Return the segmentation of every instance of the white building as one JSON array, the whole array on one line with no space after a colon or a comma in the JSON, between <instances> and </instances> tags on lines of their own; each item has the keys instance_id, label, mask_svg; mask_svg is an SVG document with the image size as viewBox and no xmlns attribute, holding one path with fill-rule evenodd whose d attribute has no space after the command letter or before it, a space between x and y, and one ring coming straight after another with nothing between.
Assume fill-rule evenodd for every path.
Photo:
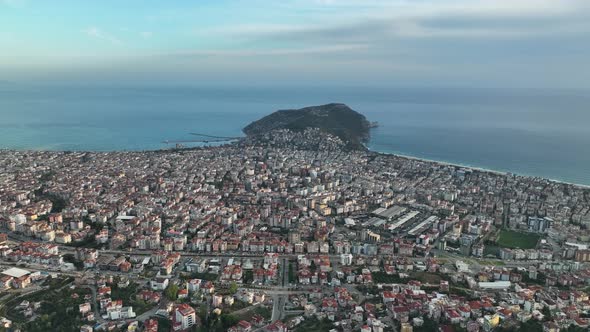
<instances>
[{"instance_id":1,"label":"white building","mask_svg":"<svg viewBox=\"0 0 590 332\"><path fill-rule=\"evenodd\" d=\"M150 283L152 290L164 290L168 287L169 283L169 279L167 278L158 277L154 280L151 280Z\"/></svg>"},{"instance_id":2,"label":"white building","mask_svg":"<svg viewBox=\"0 0 590 332\"><path fill-rule=\"evenodd\" d=\"M175 317L174 325L183 330L191 327L196 324L196 315L195 311L192 307L187 304L179 304L175 310Z\"/></svg>"},{"instance_id":3,"label":"white building","mask_svg":"<svg viewBox=\"0 0 590 332\"><path fill-rule=\"evenodd\" d=\"M352 265L353 258L352 254L341 254L340 258L340 262L342 266L343 265L347 266Z\"/></svg>"},{"instance_id":4,"label":"white building","mask_svg":"<svg viewBox=\"0 0 590 332\"><path fill-rule=\"evenodd\" d=\"M478 285L480 289L494 289L496 290L507 289L511 286L511 282L509 281L497 281L493 282L479 282Z\"/></svg>"},{"instance_id":5,"label":"white building","mask_svg":"<svg viewBox=\"0 0 590 332\"><path fill-rule=\"evenodd\" d=\"M456 267L458 272L467 272L469 269L469 265L462 261L459 260L455 262L455 267Z\"/></svg>"},{"instance_id":6,"label":"white building","mask_svg":"<svg viewBox=\"0 0 590 332\"><path fill-rule=\"evenodd\" d=\"M107 311L108 319L113 320L135 318L136 316L131 306L127 306L129 307L122 307L120 308L116 307L108 308Z\"/></svg>"}]
</instances>

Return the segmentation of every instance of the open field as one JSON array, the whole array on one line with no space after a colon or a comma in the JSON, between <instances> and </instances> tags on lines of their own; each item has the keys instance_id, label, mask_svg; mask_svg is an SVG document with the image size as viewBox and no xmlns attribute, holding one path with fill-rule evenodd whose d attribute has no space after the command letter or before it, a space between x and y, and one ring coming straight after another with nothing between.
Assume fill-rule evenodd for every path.
<instances>
[{"instance_id":1,"label":"open field","mask_svg":"<svg viewBox=\"0 0 590 332\"><path fill-rule=\"evenodd\" d=\"M435 284L439 284L442 279L443 278L439 275L434 273L422 272L414 272L410 274L412 278L417 280L423 283Z\"/></svg>"},{"instance_id":2,"label":"open field","mask_svg":"<svg viewBox=\"0 0 590 332\"><path fill-rule=\"evenodd\" d=\"M530 249L535 248L540 238L538 234L527 233L523 233L510 230L501 230L498 239L496 243L499 247L510 248Z\"/></svg>"}]
</instances>

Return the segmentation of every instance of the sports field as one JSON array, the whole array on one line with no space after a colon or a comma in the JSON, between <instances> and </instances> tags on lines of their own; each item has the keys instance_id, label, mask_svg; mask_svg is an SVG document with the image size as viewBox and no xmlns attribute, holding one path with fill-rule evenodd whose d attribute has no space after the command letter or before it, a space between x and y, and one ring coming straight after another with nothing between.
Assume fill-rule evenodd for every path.
<instances>
[{"instance_id":1,"label":"sports field","mask_svg":"<svg viewBox=\"0 0 590 332\"><path fill-rule=\"evenodd\" d=\"M527 233L523 233L515 231L509 230L501 230L496 244L501 247L510 248L530 249L535 248L540 238L539 234Z\"/></svg>"}]
</instances>

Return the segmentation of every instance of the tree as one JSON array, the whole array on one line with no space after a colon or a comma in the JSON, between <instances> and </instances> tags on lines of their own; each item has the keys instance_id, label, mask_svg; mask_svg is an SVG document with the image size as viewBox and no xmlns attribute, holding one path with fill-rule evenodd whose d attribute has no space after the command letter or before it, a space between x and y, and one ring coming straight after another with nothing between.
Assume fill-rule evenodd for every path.
<instances>
[{"instance_id":1,"label":"tree","mask_svg":"<svg viewBox=\"0 0 590 332\"><path fill-rule=\"evenodd\" d=\"M236 316L229 314L222 314L220 317L221 323L223 328L226 329L235 325L239 322L239 318L236 317Z\"/></svg>"},{"instance_id":2,"label":"tree","mask_svg":"<svg viewBox=\"0 0 590 332\"><path fill-rule=\"evenodd\" d=\"M230 284L229 289L229 293L232 295L236 293L238 289L238 286L236 282L234 281Z\"/></svg>"},{"instance_id":3,"label":"tree","mask_svg":"<svg viewBox=\"0 0 590 332\"><path fill-rule=\"evenodd\" d=\"M172 329L172 325L170 320L162 318L158 318L158 331L169 331Z\"/></svg>"},{"instance_id":4,"label":"tree","mask_svg":"<svg viewBox=\"0 0 590 332\"><path fill-rule=\"evenodd\" d=\"M542 331L543 329L543 325L539 322L535 320L531 319L521 324L517 331L522 332L529 332Z\"/></svg>"},{"instance_id":5,"label":"tree","mask_svg":"<svg viewBox=\"0 0 590 332\"><path fill-rule=\"evenodd\" d=\"M425 317L424 320L424 324L421 326L414 329L414 331L418 332L437 331L438 331L439 327L439 326L438 322L434 320L427 317Z\"/></svg>"},{"instance_id":6,"label":"tree","mask_svg":"<svg viewBox=\"0 0 590 332\"><path fill-rule=\"evenodd\" d=\"M200 305L197 311L198 318L199 317L204 324L207 320L208 313L207 306L205 305Z\"/></svg>"},{"instance_id":7,"label":"tree","mask_svg":"<svg viewBox=\"0 0 590 332\"><path fill-rule=\"evenodd\" d=\"M544 316L544 320L546 321L551 320L552 316L551 312L548 306L544 306L541 312Z\"/></svg>"},{"instance_id":8,"label":"tree","mask_svg":"<svg viewBox=\"0 0 590 332\"><path fill-rule=\"evenodd\" d=\"M291 283L295 283L296 280L295 275L294 268L292 263L289 263L288 274L289 282Z\"/></svg>"},{"instance_id":9,"label":"tree","mask_svg":"<svg viewBox=\"0 0 590 332\"><path fill-rule=\"evenodd\" d=\"M577 326L573 324L572 324L564 331L569 332L580 332L587 331L587 329Z\"/></svg>"},{"instance_id":10,"label":"tree","mask_svg":"<svg viewBox=\"0 0 590 332\"><path fill-rule=\"evenodd\" d=\"M172 284L168 286L165 291L165 295L168 299L172 301L176 300L178 296L178 292L179 288L177 285L173 284Z\"/></svg>"},{"instance_id":11,"label":"tree","mask_svg":"<svg viewBox=\"0 0 590 332\"><path fill-rule=\"evenodd\" d=\"M243 282L244 284L248 284L252 283L253 279L253 271L251 270L246 270L243 275Z\"/></svg>"}]
</instances>

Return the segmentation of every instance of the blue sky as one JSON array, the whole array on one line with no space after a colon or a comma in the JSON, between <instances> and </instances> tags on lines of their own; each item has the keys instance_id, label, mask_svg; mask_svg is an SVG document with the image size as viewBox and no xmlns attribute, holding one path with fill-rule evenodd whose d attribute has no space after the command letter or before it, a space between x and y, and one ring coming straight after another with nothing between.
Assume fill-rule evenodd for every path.
<instances>
[{"instance_id":1,"label":"blue sky","mask_svg":"<svg viewBox=\"0 0 590 332\"><path fill-rule=\"evenodd\" d=\"M277 1L239 0L152 1L148 0L70 0L0 0L0 80L16 80L139 81L218 83L274 83L369 85L426 85L544 87L590 88L590 1L584 0L288 0Z\"/></svg>"}]
</instances>

